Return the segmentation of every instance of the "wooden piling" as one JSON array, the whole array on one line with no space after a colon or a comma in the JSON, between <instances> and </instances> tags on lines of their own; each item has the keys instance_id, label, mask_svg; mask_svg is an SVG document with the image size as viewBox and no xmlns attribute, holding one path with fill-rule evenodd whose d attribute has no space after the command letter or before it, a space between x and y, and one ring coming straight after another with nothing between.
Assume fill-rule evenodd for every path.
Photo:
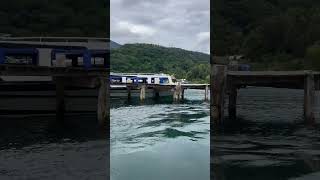
<instances>
[{"instance_id":1,"label":"wooden piling","mask_svg":"<svg viewBox=\"0 0 320 180\"><path fill-rule=\"evenodd\" d=\"M107 124L109 115L108 98L108 91L106 81L107 80L102 77L98 80L100 81L99 86L98 98L97 115L98 121L100 125L104 125Z\"/></svg>"},{"instance_id":2,"label":"wooden piling","mask_svg":"<svg viewBox=\"0 0 320 180\"><path fill-rule=\"evenodd\" d=\"M315 81L314 76L311 71L310 73L309 73L305 76L304 87L304 112L305 120L308 124L312 124L315 122L314 111L314 107L315 89Z\"/></svg>"},{"instance_id":3,"label":"wooden piling","mask_svg":"<svg viewBox=\"0 0 320 180\"><path fill-rule=\"evenodd\" d=\"M209 100L209 95L208 97L209 93L209 88L207 84L205 87L205 96L204 100L207 101Z\"/></svg>"},{"instance_id":4,"label":"wooden piling","mask_svg":"<svg viewBox=\"0 0 320 180\"><path fill-rule=\"evenodd\" d=\"M127 87L127 97L129 101L131 98L131 87Z\"/></svg>"},{"instance_id":5,"label":"wooden piling","mask_svg":"<svg viewBox=\"0 0 320 180\"><path fill-rule=\"evenodd\" d=\"M65 98L64 91L65 81L64 77L63 77L60 76L55 78L56 88L56 119L60 121L64 119L65 109Z\"/></svg>"},{"instance_id":6,"label":"wooden piling","mask_svg":"<svg viewBox=\"0 0 320 180\"><path fill-rule=\"evenodd\" d=\"M223 122L224 116L224 98L226 86L227 71L227 67L223 65L218 65L212 64L211 88L211 92L212 96L210 107L211 116L211 120L216 124L220 124Z\"/></svg>"},{"instance_id":7,"label":"wooden piling","mask_svg":"<svg viewBox=\"0 0 320 180\"><path fill-rule=\"evenodd\" d=\"M182 83L178 83L175 88L174 90L173 97L174 101L176 101L176 102L181 100L182 89L181 84Z\"/></svg>"},{"instance_id":8,"label":"wooden piling","mask_svg":"<svg viewBox=\"0 0 320 180\"><path fill-rule=\"evenodd\" d=\"M233 85L230 87L229 96L228 110L229 118L232 119L236 119L236 112L237 96L237 87Z\"/></svg>"},{"instance_id":9,"label":"wooden piling","mask_svg":"<svg viewBox=\"0 0 320 180\"><path fill-rule=\"evenodd\" d=\"M153 88L153 97L154 99L158 99L160 97L159 90L155 88Z\"/></svg>"},{"instance_id":10,"label":"wooden piling","mask_svg":"<svg viewBox=\"0 0 320 180\"><path fill-rule=\"evenodd\" d=\"M181 100L184 100L184 94L185 96L184 92L185 94L185 89L183 87L181 90Z\"/></svg>"},{"instance_id":11,"label":"wooden piling","mask_svg":"<svg viewBox=\"0 0 320 180\"><path fill-rule=\"evenodd\" d=\"M146 92L146 85L141 85L140 90L140 100L143 101L145 100Z\"/></svg>"}]
</instances>

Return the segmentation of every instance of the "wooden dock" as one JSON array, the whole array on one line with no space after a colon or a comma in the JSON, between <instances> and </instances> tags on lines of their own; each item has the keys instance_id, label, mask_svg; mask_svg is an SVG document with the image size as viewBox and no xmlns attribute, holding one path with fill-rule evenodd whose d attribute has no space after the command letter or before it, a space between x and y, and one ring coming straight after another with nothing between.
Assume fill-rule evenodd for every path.
<instances>
[{"instance_id":1,"label":"wooden dock","mask_svg":"<svg viewBox=\"0 0 320 180\"><path fill-rule=\"evenodd\" d=\"M109 80L108 82L109 74L109 68L92 68L88 70L81 67L45 67L30 65L0 65L0 76L17 76L15 77L24 76L35 76L39 77L44 76L52 77L52 81L51 84L54 84L56 93L56 115L58 120L64 119L65 109L65 90L68 88L78 89L83 88L99 89L99 94L97 98L98 105L97 106L97 112L98 122L102 125L106 124L110 114L109 105ZM17 86L20 83L26 83L24 82L14 82L13 84ZM4 85L8 83L3 82Z\"/></svg>"},{"instance_id":2,"label":"wooden dock","mask_svg":"<svg viewBox=\"0 0 320 180\"><path fill-rule=\"evenodd\" d=\"M224 120L224 112L225 98L228 94L229 99L228 107L229 119L236 119L237 90L243 87L247 86L270 87L281 88L304 89L304 114L305 120L308 124L312 124L315 122L314 111L314 105L315 91L320 89L320 72L308 71L228 71L226 65L220 65L212 64L211 83L211 102L210 106L211 116L211 121L217 124L222 124Z\"/></svg>"},{"instance_id":3,"label":"wooden dock","mask_svg":"<svg viewBox=\"0 0 320 180\"><path fill-rule=\"evenodd\" d=\"M207 101L209 100L209 91L210 85L208 84L181 84L179 83L175 85L171 85L151 84L139 83L135 84L131 83L123 84L125 83L111 83L111 87L111 91L116 90L126 90L127 92L127 96L130 100L132 93L132 91L137 90L141 91L140 92L140 99L141 101L145 100L147 90L152 90L153 92L153 97L156 98L160 98L159 93L164 92L172 92L172 94L173 100L177 102L183 100L185 97L185 90L188 89L201 89L205 90L204 95L204 100ZM124 85L121 87L113 87L112 85Z\"/></svg>"}]
</instances>

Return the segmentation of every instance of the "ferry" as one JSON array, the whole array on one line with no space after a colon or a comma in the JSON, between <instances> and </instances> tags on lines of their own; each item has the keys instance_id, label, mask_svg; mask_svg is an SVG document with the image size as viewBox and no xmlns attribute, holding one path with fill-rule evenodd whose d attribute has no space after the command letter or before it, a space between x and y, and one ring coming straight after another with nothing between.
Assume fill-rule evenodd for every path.
<instances>
[{"instance_id":1,"label":"ferry","mask_svg":"<svg viewBox=\"0 0 320 180\"><path fill-rule=\"evenodd\" d=\"M164 85L174 85L176 84L176 80L173 76L166 74L160 73L162 74L144 73L112 73L111 71L110 76L111 84L136 84L143 83L147 84Z\"/></svg>"},{"instance_id":2,"label":"ferry","mask_svg":"<svg viewBox=\"0 0 320 180\"><path fill-rule=\"evenodd\" d=\"M111 89L110 94L111 97L127 97L128 95L127 88L127 84L140 85L138 84L155 85L159 85L158 87L146 89L146 97L148 98L158 96L173 96L173 91L169 88L168 87L172 85L176 85L177 81L175 77L171 75L167 74L159 73L161 74L149 73L110 73L110 85ZM140 90L138 89L132 89L130 93L131 93L131 97L139 97L140 95Z\"/></svg>"}]
</instances>

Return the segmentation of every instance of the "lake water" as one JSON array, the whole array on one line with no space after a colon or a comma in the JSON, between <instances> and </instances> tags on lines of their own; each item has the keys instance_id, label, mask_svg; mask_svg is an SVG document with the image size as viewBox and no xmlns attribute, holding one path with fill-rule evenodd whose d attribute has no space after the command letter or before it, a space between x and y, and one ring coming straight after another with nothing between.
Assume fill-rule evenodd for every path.
<instances>
[{"instance_id":1,"label":"lake water","mask_svg":"<svg viewBox=\"0 0 320 180\"><path fill-rule=\"evenodd\" d=\"M239 90L238 105L238 119L218 130L212 130L211 147L213 151L212 162L212 173L217 180L283 180L316 180L320 179L320 128L318 124L314 126L306 126L303 122L303 91L297 90L262 88L249 88ZM187 100L182 103L173 103L169 100L154 101L149 99L142 103L137 100L128 101L124 99L112 99L111 120L111 180L169 180L190 179L205 180L209 179L209 133L210 129L209 112L209 104L203 101L204 95L203 91L189 90L185 92ZM100 130L94 122L95 114L72 114L67 116L68 123L63 125L54 123L55 115L19 116L21 115L1 116L0 137L0 179L108 179L107 168L108 154L106 132ZM320 122L320 104L317 99L316 121Z\"/></svg>"},{"instance_id":2,"label":"lake water","mask_svg":"<svg viewBox=\"0 0 320 180\"><path fill-rule=\"evenodd\" d=\"M79 114L75 115L68 115L65 120L65 124L55 123L55 115L43 115L23 116L19 115L1 116L0 135L0 180L25 180L70 179L108 179L107 171L108 153L106 137L106 133L102 131L97 125L94 114Z\"/></svg>"},{"instance_id":3,"label":"lake water","mask_svg":"<svg viewBox=\"0 0 320 180\"><path fill-rule=\"evenodd\" d=\"M214 131L211 140L211 145L214 155L212 159L214 163L212 168L215 179L220 180L271 180L279 180L294 179L313 180L320 179L320 129L319 125L311 126L306 126L303 122L303 90L263 88L249 88L239 90L238 103L238 119L229 124L224 128ZM317 121L319 124L319 93L316 100L317 104L316 113Z\"/></svg>"},{"instance_id":4,"label":"lake water","mask_svg":"<svg viewBox=\"0 0 320 180\"><path fill-rule=\"evenodd\" d=\"M209 146L210 138L210 130L209 103L204 102L204 91L189 90L185 92L187 100L182 103L172 103L172 100L162 100L160 101L148 100L144 103L139 103L138 99L130 102L119 99L112 99L113 105L111 111L111 180L157 180L208 180L210 177L210 150Z\"/></svg>"}]
</instances>

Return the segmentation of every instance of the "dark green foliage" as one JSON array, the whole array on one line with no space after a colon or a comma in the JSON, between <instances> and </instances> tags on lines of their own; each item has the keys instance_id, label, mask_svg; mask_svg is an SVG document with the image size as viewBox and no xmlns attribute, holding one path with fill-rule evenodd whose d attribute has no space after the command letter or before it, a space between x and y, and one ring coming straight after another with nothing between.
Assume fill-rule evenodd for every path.
<instances>
[{"instance_id":1,"label":"dark green foliage","mask_svg":"<svg viewBox=\"0 0 320 180\"><path fill-rule=\"evenodd\" d=\"M157 73L167 73L173 75L177 78L182 79L188 79L189 81L200 82L209 82L210 68L209 62L210 58L209 55L197 52L186 51L186 50L175 48L168 48L156 45L148 44L126 44L117 49L111 50L111 71L116 72L124 72Z\"/></svg>"},{"instance_id":2,"label":"dark green foliage","mask_svg":"<svg viewBox=\"0 0 320 180\"><path fill-rule=\"evenodd\" d=\"M107 37L107 28L106 24L108 15L107 1L103 0L96 0L92 1L82 0L60 0L56 1L48 0L4 0L0 2L0 33L11 34L15 36L98 36Z\"/></svg>"},{"instance_id":3,"label":"dark green foliage","mask_svg":"<svg viewBox=\"0 0 320 180\"><path fill-rule=\"evenodd\" d=\"M316 0L215 0L213 8L213 26L211 27L213 31L213 52L218 55L243 54L247 56L252 64L256 67L268 69L280 69L284 70L291 69L302 69L307 67L311 68L313 66L308 66L307 49L314 46L320 39L320 1ZM312 61L320 61L319 59Z\"/></svg>"}]
</instances>

